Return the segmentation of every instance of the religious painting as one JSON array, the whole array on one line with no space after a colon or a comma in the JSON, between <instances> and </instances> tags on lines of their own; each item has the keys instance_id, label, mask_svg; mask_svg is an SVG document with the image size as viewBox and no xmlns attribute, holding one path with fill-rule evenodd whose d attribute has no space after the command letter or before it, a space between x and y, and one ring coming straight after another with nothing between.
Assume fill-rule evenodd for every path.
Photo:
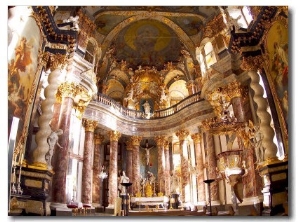
<instances>
[{"instance_id":1,"label":"religious painting","mask_svg":"<svg viewBox=\"0 0 300 222\"><path fill-rule=\"evenodd\" d=\"M10 133L11 124L13 117L19 118L18 134L16 140L17 147L23 146L26 141L27 127L28 129L31 112L33 105L34 96L36 92L39 79L41 73L37 73L38 57L38 53L41 39L40 31L34 19L29 17L26 23L24 20L24 27L10 27L9 30L10 33L8 41L8 128L8 132Z\"/></svg>"},{"instance_id":2,"label":"religious painting","mask_svg":"<svg viewBox=\"0 0 300 222\"><path fill-rule=\"evenodd\" d=\"M289 66L288 49L289 45L288 38L288 29L287 22L282 20L278 20L273 23L268 32L266 36L265 47L267 51L269 59L268 68L268 72L267 72L271 90L273 95L279 117L283 125L283 127L287 129L288 121L288 99L289 89L288 85L289 71Z\"/></svg>"}]
</instances>

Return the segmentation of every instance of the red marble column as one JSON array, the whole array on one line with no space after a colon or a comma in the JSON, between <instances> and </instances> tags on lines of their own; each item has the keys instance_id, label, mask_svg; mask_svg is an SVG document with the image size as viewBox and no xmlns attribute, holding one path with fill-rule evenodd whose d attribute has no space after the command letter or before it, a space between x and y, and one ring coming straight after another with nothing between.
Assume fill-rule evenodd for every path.
<instances>
[{"instance_id":1,"label":"red marble column","mask_svg":"<svg viewBox=\"0 0 300 222\"><path fill-rule=\"evenodd\" d=\"M195 134L194 134L191 136L194 142L195 146L195 154L196 162L197 180L197 200L200 204L201 203L205 202L205 184L203 183L204 179L204 167L202 150L201 145L201 139L202 141L201 134L199 133Z\"/></svg>"},{"instance_id":2,"label":"red marble column","mask_svg":"<svg viewBox=\"0 0 300 222\"><path fill-rule=\"evenodd\" d=\"M234 113L234 115L236 118L238 122L244 122L245 120L245 115L243 101L241 97L234 97L236 98L232 98L231 101Z\"/></svg>"},{"instance_id":3,"label":"red marble column","mask_svg":"<svg viewBox=\"0 0 300 222\"><path fill-rule=\"evenodd\" d=\"M108 208L114 208L115 202L118 196L117 188L118 186L118 177L117 173L118 169L117 163L118 147L118 141L121 135L119 132L115 131L110 131L110 150L109 169L109 178L108 176L109 182L109 191L108 204Z\"/></svg>"},{"instance_id":4,"label":"red marble column","mask_svg":"<svg viewBox=\"0 0 300 222\"><path fill-rule=\"evenodd\" d=\"M190 201L185 197L190 194L190 179L188 161L188 154L186 137L189 135L189 132L185 130L181 130L177 132L176 131L176 135L179 139L180 145L181 154L180 152L181 166L181 196L180 198L183 203Z\"/></svg>"},{"instance_id":5,"label":"red marble column","mask_svg":"<svg viewBox=\"0 0 300 222\"><path fill-rule=\"evenodd\" d=\"M132 165L133 159L133 154L132 149L133 147L131 141L129 141L127 142L126 153L126 174L129 178L130 182L132 182L133 174L133 169ZM132 190L132 186L131 185L128 189L128 193L132 196L133 194Z\"/></svg>"},{"instance_id":6,"label":"red marble column","mask_svg":"<svg viewBox=\"0 0 300 222\"><path fill-rule=\"evenodd\" d=\"M58 142L63 148L56 147L54 153L54 164L53 169L55 173L53 177L52 186L52 202L57 203L61 203L66 204L66 177L68 168L69 160L69 137L70 125L71 113L73 105L73 100L75 92L75 85L71 83L63 83L58 89L58 91L62 97L62 101L60 115L59 119L58 128L63 130L63 134L59 138Z\"/></svg>"},{"instance_id":7,"label":"red marble column","mask_svg":"<svg viewBox=\"0 0 300 222\"><path fill-rule=\"evenodd\" d=\"M84 119L83 120L83 126L85 127L85 131L84 152L83 159L82 180L82 196L81 200L83 204L87 204L91 205L92 203L92 187L93 171L92 167L93 165L93 161L92 156L93 158L94 138L94 131L97 126L97 122L92 120Z\"/></svg>"},{"instance_id":8,"label":"red marble column","mask_svg":"<svg viewBox=\"0 0 300 222\"><path fill-rule=\"evenodd\" d=\"M169 146L169 142L167 141L165 141L164 146L165 162L165 180L164 184L165 188L165 195L169 196L170 194L170 163Z\"/></svg>"},{"instance_id":9,"label":"red marble column","mask_svg":"<svg viewBox=\"0 0 300 222\"><path fill-rule=\"evenodd\" d=\"M102 206L103 198L102 194L103 184L102 180L99 177L100 172L101 172L104 161L104 149L101 149L101 145L104 138L99 132L96 132L94 135L94 152L93 171L93 184L92 197L93 205L96 206Z\"/></svg>"},{"instance_id":10,"label":"red marble column","mask_svg":"<svg viewBox=\"0 0 300 222\"><path fill-rule=\"evenodd\" d=\"M53 108L53 116L51 120L50 125L51 129L55 130L54 131L58 130L58 125L60 113L61 105L61 101L59 102L54 103Z\"/></svg>"},{"instance_id":11,"label":"red marble column","mask_svg":"<svg viewBox=\"0 0 300 222\"><path fill-rule=\"evenodd\" d=\"M158 193L160 192L164 194L165 194L165 161L164 150L164 146L166 139L164 136L156 136L155 139L157 145L158 151L158 176L157 180L158 186Z\"/></svg>"},{"instance_id":12,"label":"red marble column","mask_svg":"<svg viewBox=\"0 0 300 222\"><path fill-rule=\"evenodd\" d=\"M216 174L217 160L214 145L213 136L211 133L207 132L205 133L206 139L206 146L207 154L206 158L207 164L207 179L214 179L216 178ZM210 186L211 187L210 192L211 190L211 201L219 201L219 190L218 183L216 182L212 182Z\"/></svg>"},{"instance_id":13,"label":"red marble column","mask_svg":"<svg viewBox=\"0 0 300 222\"><path fill-rule=\"evenodd\" d=\"M142 137L138 136L133 136L131 137L132 149L132 156L134 157L132 161L132 189L133 195L135 195L139 192L140 192L140 170L140 165L139 150L140 144Z\"/></svg>"}]
</instances>

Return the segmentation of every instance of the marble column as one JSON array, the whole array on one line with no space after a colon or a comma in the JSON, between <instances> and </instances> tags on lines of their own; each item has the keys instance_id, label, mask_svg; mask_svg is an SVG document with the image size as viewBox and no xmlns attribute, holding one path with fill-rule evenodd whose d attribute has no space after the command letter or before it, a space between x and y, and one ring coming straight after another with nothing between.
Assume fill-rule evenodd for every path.
<instances>
[{"instance_id":1,"label":"marble column","mask_svg":"<svg viewBox=\"0 0 300 222\"><path fill-rule=\"evenodd\" d=\"M165 159L164 150L164 146L166 139L164 136L157 136L153 139L155 139L157 145L158 159L158 176L157 180L158 186L158 192L165 194Z\"/></svg>"},{"instance_id":2,"label":"marble column","mask_svg":"<svg viewBox=\"0 0 300 222\"><path fill-rule=\"evenodd\" d=\"M195 85L194 80L191 80L186 83L186 84L189 94L189 95L193 95L194 94L196 90L195 89Z\"/></svg>"},{"instance_id":3,"label":"marble column","mask_svg":"<svg viewBox=\"0 0 300 222\"><path fill-rule=\"evenodd\" d=\"M69 162L69 137L71 114L73 106L73 99L75 95L76 91L76 87L74 83L65 82L59 86L57 93L62 96L62 102L60 115L59 119L58 128L62 130L63 134L59 138L58 142L62 148L56 147L54 153L54 164L53 169L55 173L53 177L52 190L52 203L59 203L66 204L66 178Z\"/></svg>"},{"instance_id":4,"label":"marble column","mask_svg":"<svg viewBox=\"0 0 300 222\"><path fill-rule=\"evenodd\" d=\"M253 99L254 101L257 105L257 116L259 117L260 121L260 129L263 136L262 143L263 148L264 147L265 151L264 156L264 160L278 160L277 156L276 158L277 148L275 144L274 145L273 139L275 134L273 129L271 126L271 117L268 111L267 112L268 107L268 103L266 98L263 97L264 92L263 87L259 84L260 78L259 74L257 72L253 71L249 71L248 74L250 76L251 80L250 86L253 90L254 91L254 95Z\"/></svg>"},{"instance_id":5,"label":"marble column","mask_svg":"<svg viewBox=\"0 0 300 222\"><path fill-rule=\"evenodd\" d=\"M114 208L115 204L115 200L117 200L118 194L117 189L118 191L118 167L117 163L118 149L118 141L121 136L120 132L115 131L111 131L109 132L110 138L110 150L109 169L109 191L108 204L108 208Z\"/></svg>"},{"instance_id":6,"label":"marble column","mask_svg":"<svg viewBox=\"0 0 300 222\"><path fill-rule=\"evenodd\" d=\"M241 65L242 70L248 71L248 74L251 79L250 86L254 92L253 99L257 106L257 110L256 112L260 122L260 130L263 136L262 143L263 148L264 146L264 161L268 161L270 163L278 161L278 159L276 156L277 151L277 147L273 141L275 133L271 125L271 117L268 111L267 112L268 107L268 103L267 99L263 97L264 93L264 89L260 84L260 80L259 71L263 65L264 58L260 55L253 57L252 56L244 57Z\"/></svg>"},{"instance_id":7,"label":"marble column","mask_svg":"<svg viewBox=\"0 0 300 222\"><path fill-rule=\"evenodd\" d=\"M191 136L194 142L195 146L195 153L196 163L197 181L197 202L202 205L205 205L205 184L202 182L205 180L204 177L204 167L202 150L201 143L202 137L200 133L196 133Z\"/></svg>"},{"instance_id":8,"label":"marble column","mask_svg":"<svg viewBox=\"0 0 300 222\"><path fill-rule=\"evenodd\" d=\"M207 178L205 179L215 179L216 177L217 160L216 155L214 144L213 135L207 131L206 133L205 131L206 142L206 146L207 154L206 158L207 164ZM217 181L210 184L211 197L211 201L219 201L219 190Z\"/></svg>"},{"instance_id":9,"label":"marble column","mask_svg":"<svg viewBox=\"0 0 300 222\"><path fill-rule=\"evenodd\" d=\"M179 139L180 144L180 148L181 170L181 196L180 198L183 203L185 203L189 201L186 196L188 196L190 193L190 187L191 183L190 179L188 161L188 157L187 142L186 138L189 134L189 132L185 130L181 130L177 132L176 131L176 135Z\"/></svg>"},{"instance_id":10,"label":"marble column","mask_svg":"<svg viewBox=\"0 0 300 222\"><path fill-rule=\"evenodd\" d=\"M49 146L47 142L47 138L52 132L57 130L57 128L51 129L50 123L53 117L52 107L56 100L56 92L61 82L60 79L61 76L64 75L65 55L58 54L54 55L49 53L45 53L49 57L50 65L50 70L51 72L48 77L48 81L49 85L45 88L44 92L45 98L41 105L42 115L38 119L39 130L36 135L35 139L37 146L33 152L33 166L46 170L48 169L53 170L51 165L48 166L45 156L49 149Z\"/></svg>"},{"instance_id":11,"label":"marble column","mask_svg":"<svg viewBox=\"0 0 300 222\"><path fill-rule=\"evenodd\" d=\"M83 159L82 180L82 196L81 201L83 204L87 204L91 205L92 203L92 191L93 171L92 167L93 165L93 161L92 156L93 158L94 140L94 131L97 126L97 121L87 119L83 119L82 123L85 129L85 133L84 150Z\"/></svg>"},{"instance_id":12,"label":"marble column","mask_svg":"<svg viewBox=\"0 0 300 222\"><path fill-rule=\"evenodd\" d=\"M170 172L170 163L169 146L169 142L166 140L164 144L164 148L165 162L165 184L164 182L165 190L165 195L168 196L170 195L170 177L171 179Z\"/></svg>"},{"instance_id":13,"label":"marble column","mask_svg":"<svg viewBox=\"0 0 300 222\"><path fill-rule=\"evenodd\" d=\"M244 103L243 102L243 90L240 83L236 81L229 83L228 88L229 88L228 93L231 100L232 107L233 109L234 115L238 122L242 122L246 121L246 117L245 116L246 112L245 111L246 107ZM248 96L248 93L247 95L244 96Z\"/></svg>"},{"instance_id":14,"label":"marble column","mask_svg":"<svg viewBox=\"0 0 300 222\"><path fill-rule=\"evenodd\" d=\"M132 161L132 189L133 195L136 195L140 190L141 189L140 184L141 177L140 176L140 162L139 153L140 143L142 139L142 137L138 136L133 136L129 139L131 139L132 147L132 156L134 157Z\"/></svg>"},{"instance_id":15,"label":"marble column","mask_svg":"<svg viewBox=\"0 0 300 222\"><path fill-rule=\"evenodd\" d=\"M133 159L133 152L132 150L133 148L131 140L130 139L127 143L126 150L126 174L129 178L130 182L132 182L133 174L133 169L132 165ZM129 186L128 188L128 192L132 197L133 193L132 190L132 186Z\"/></svg>"},{"instance_id":16,"label":"marble column","mask_svg":"<svg viewBox=\"0 0 300 222\"><path fill-rule=\"evenodd\" d=\"M104 139L104 135L103 137L99 132L95 132L94 135L94 151L93 170L93 186L92 197L93 205L96 207L101 207L103 202L103 182L99 177L100 172L101 174L103 163L104 165L104 150L101 146Z\"/></svg>"}]
</instances>

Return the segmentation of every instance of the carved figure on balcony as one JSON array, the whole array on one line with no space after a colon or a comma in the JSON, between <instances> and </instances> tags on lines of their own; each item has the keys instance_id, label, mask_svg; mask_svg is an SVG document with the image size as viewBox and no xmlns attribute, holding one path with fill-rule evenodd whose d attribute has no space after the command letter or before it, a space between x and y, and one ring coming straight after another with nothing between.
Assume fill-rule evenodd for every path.
<instances>
[{"instance_id":1,"label":"carved figure on balcony","mask_svg":"<svg viewBox=\"0 0 300 222\"><path fill-rule=\"evenodd\" d=\"M150 119L151 115L151 107L147 99L146 102L142 105L144 108L145 117L146 119Z\"/></svg>"}]
</instances>

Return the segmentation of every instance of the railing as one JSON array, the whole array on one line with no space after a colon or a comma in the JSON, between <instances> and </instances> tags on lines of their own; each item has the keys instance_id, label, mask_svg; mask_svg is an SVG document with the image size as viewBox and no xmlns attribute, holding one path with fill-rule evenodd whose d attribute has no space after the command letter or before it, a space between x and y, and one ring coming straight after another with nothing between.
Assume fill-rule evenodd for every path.
<instances>
[{"instance_id":1,"label":"railing","mask_svg":"<svg viewBox=\"0 0 300 222\"><path fill-rule=\"evenodd\" d=\"M204 100L200 98L201 91L197 93L192 95L188 97L176 104L168 108L161 110L157 110L152 113L151 114L151 119L162 118L173 115L174 114L187 107L197 102ZM98 98L94 101L98 103L100 103L106 106L110 107L121 114L130 118L143 119L145 118L145 113L141 111L134 110L124 107L111 98L103 94L98 94Z\"/></svg>"}]
</instances>

